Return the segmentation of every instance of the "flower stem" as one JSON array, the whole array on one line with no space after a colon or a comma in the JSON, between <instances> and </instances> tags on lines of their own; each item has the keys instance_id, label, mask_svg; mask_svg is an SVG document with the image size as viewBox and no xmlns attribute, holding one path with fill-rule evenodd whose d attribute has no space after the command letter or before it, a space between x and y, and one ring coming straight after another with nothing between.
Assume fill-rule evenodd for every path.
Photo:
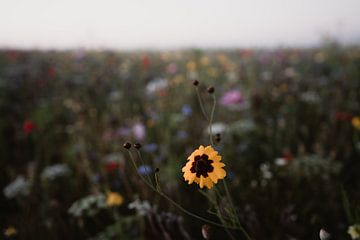
<instances>
[{"instance_id":1,"label":"flower stem","mask_svg":"<svg viewBox=\"0 0 360 240\"><path fill-rule=\"evenodd\" d=\"M142 165L145 167L148 165L145 165L145 163L142 157L141 153L137 148L136 151L140 160ZM153 185L153 183L151 179L149 174L147 174L146 170L145 173L150 184Z\"/></svg>"},{"instance_id":2,"label":"flower stem","mask_svg":"<svg viewBox=\"0 0 360 240\"><path fill-rule=\"evenodd\" d=\"M208 117L205 110L201 97L199 92L198 87L196 87L196 91L197 95L201 110L206 120L208 121Z\"/></svg>"},{"instance_id":3,"label":"flower stem","mask_svg":"<svg viewBox=\"0 0 360 240\"><path fill-rule=\"evenodd\" d=\"M213 147L214 144L213 142L212 125L213 119L216 106L216 99L215 94L212 94L213 98L213 104L210 117L209 124L209 131L210 143Z\"/></svg>"}]
</instances>

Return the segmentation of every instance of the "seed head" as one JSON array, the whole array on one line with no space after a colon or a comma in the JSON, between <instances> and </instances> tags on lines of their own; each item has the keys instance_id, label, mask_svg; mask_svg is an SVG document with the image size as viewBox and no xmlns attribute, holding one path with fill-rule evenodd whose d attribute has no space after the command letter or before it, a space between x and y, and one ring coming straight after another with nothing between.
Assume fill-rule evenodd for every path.
<instances>
[{"instance_id":1,"label":"seed head","mask_svg":"<svg viewBox=\"0 0 360 240\"><path fill-rule=\"evenodd\" d=\"M207 88L207 92L210 94L213 94L215 90L216 89L212 86L211 86Z\"/></svg>"},{"instance_id":2,"label":"seed head","mask_svg":"<svg viewBox=\"0 0 360 240\"><path fill-rule=\"evenodd\" d=\"M135 143L134 146L136 149L139 149L143 146L139 143Z\"/></svg>"},{"instance_id":3,"label":"seed head","mask_svg":"<svg viewBox=\"0 0 360 240\"><path fill-rule=\"evenodd\" d=\"M126 149L130 149L131 147L131 143L127 142L123 144L123 147Z\"/></svg>"},{"instance_id":4,"label":"seed head","mask_svg":"<svg viewBox=\"0 0 360 240\"><path fill-rule=\"evenodd\" d=\"M198 86L199 85L199 81L197 80L193 80L193 84L194 86Z\"/></svg>"}]
</instances>

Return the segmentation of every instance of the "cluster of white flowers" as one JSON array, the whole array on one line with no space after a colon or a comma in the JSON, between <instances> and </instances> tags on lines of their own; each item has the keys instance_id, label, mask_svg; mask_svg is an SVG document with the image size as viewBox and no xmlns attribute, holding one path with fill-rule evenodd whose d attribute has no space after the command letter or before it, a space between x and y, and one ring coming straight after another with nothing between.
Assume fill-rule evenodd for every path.
<instances>
[{"instance_id":1,"label":"cluster of white flowers","mask_svg":"<svg viewBox=\"0 0 360 240\"><path fill-rule=\"evenodd\" d=\"M66 176L68 176L71 172L71 170L68 165L64 164L56 164L54 165L48 166L42 170L41 176L42 180L53 180L59 177Z\"/></svg>"},{"instance_id":2,"label":"cluster of white flowers","mask_svg":"<svg viewBox=\"0 0 360 240\"><path fill-rule=\"evenodd\" d=\"M3 191L4 195L9 199L13 198L19 195L27 195L29 192L30 185L31 185L29 181L25 179L22 175L18 175L15 180L5 187Z\"/></svg>"}]
</instances>

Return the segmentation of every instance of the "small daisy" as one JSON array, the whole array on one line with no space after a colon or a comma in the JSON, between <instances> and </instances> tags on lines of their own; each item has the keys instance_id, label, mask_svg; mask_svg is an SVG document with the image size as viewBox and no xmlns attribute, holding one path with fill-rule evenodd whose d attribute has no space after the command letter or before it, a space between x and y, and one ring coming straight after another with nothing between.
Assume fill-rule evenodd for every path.
<instances>
[{"instance_id":1,"label":"small daisy","mask_svg":"<svg viewBox=\"0 0 360 240\"><path fill-rule=\"evenodd\" d=\"M226 175L226 171L222 168L226 165L221 162L222 157L218 153L212 146L203 147L202 145L197 149L188 157L188 161L184 167L182 168L182 172L184 172L184 178L190 185L194 182L200 185L200 188L203 188L205 186L209 189L213 188L214 183L216 184L219 179L223 179Z\"/></svg>"}]
</instances>

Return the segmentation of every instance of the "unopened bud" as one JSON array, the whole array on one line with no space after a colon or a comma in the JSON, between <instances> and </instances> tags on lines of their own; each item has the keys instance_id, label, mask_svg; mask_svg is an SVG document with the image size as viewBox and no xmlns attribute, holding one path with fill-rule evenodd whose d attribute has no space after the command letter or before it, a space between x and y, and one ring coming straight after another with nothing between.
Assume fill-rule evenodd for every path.
<instances>
[{"instance_id":1,"label":"unopened bud","mask_svg":"<svg viewBox=\"0 0 360 240\"><path fill-rule=\"evenodd\" d=\"M193 83L194 86L198 86L199 85L199 81L198 80L194 80Z\"/></svg>"},{"instance_id":2,"label":"unopened bud","mask_svg":"<svg viewBox=\"0 0 360 240\"><path fill-rule=\"evenodd\" d=\"M208 86L207 92L211 94L213 94L215 90L216 89L212 86L210 86L209 88Z\"/></svg>"},{"instance_id":3,"label":"unopened bud","mask_svg":"<svg viewBox=\"0 0 360 240\"><path fill-rule=\"evenodd\" d=\"M127 142L123 144L123 147L126 149L130 149L131 147L131 143Z\"/></svg>"}]
</instances>

